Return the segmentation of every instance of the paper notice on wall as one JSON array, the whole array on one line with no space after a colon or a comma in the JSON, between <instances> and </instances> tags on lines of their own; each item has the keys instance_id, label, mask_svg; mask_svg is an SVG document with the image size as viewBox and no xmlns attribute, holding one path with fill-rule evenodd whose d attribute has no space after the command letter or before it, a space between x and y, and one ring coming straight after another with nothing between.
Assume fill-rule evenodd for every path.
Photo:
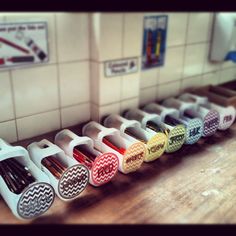
<instances>
[{"instance_id":1,"label":"paper notice on wall","mask_svg":"<svg viewBox=\"0 0 236 236\"><path fill-rule=\"evenodd\" d=\"M105 75L106 77L110 77L134 73L138 71L138 58L126 58L128 59L113 60L105 62L104 61L105 71Z\"/></svg>"},{"instance_id":2,"label":"paper notice on wall","mask_svg":"<svg viewBox=\"0 0 236 236\"><path fill-rule=\"evenodd\" d=\"M0 69L11 67L18 67L24 65L31 64L44 63L49 61L48 42L48 29L47 22L28 22L26 23L8 23L0 24Z\"/></svg>"}]
</instances>

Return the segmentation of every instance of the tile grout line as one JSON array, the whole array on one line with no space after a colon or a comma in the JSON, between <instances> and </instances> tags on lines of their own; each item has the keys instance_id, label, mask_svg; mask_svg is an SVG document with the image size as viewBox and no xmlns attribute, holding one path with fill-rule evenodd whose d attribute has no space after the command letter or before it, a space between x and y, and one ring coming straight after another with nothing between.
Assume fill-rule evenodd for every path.
<instances>
[{"instance_id":1,"label":"tile grout line","mask_svg":"<svg viewBox=\"0 0 236 236\"><path fill-rule=\"evenodd\" d=\"M14 120L15 122L16 136L17 141L19 141L19 136L17 123L16 110L15 95L14 90L13 79L12 75L12 71L10 68L9 73L10 80L11 94L12 102L13 106Z\"/></svg>"},{"instance_id":2,"label":"tile grout line","mask_svg":"<svg viewBox=\"0 0 236 236\"><path fill-rule=\"evenodd\" d=\"M187 17L187 21L185 35L185 42L184 51L183 62L182 69L183 67L182 74L182 78L180 80L180 84L179 93L182 92L183 81L184 77L185 64L186 54L188 44L187 43L187 37L189 29L190 14L192 14L188 12L187 15L188 13Z\"/></svg>"},{"instance_id":3,"label":"tile grout line","mask_svg":"<svg viewBox=\"0 0 236 236\"><path fill-rule=\"evenodd\" d=\"M57 38L58 40L57 27L57 16L55 12L54 16L55 30L55 45L56 53L55 51L56 56L56 60L57 76L57 89L58 99L59 111L59 115L60 129L62 129L62 120L61 103L61 96L60 79L60 69L59 67L60 63L59 65L58 49L58 42Z\"/></svg>"}]
</instances>

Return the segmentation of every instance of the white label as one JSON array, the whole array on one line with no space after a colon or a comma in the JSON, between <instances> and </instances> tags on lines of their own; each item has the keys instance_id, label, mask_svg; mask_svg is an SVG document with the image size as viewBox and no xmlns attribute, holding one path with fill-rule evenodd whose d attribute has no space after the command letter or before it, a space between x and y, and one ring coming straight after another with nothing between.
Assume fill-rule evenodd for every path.
<instances>
[{"instance_id":1,"label":"white label","mask_svg":"<svg viewBox=\"0 0 236 236\"><path fill-rule=\"evenodd\" d=\"M32 64L48 62L49 58L48 51L48 27L46 22L29 22L25 23L12 23L0 24L0 68L17 67L28 64Z\"/></svg>"},{"instance_id":2,"label":"white label","mask_svg":"<svg viewBox=\"0 0 236 236\"><path fill-rule=\"evenodd\" d=\"M138 58L131 58L127 59L115 60L104 62L105 70L105 76L108 77L118 76L120 75L134 73L138 71Z\"/></svg>"}]
</instances>

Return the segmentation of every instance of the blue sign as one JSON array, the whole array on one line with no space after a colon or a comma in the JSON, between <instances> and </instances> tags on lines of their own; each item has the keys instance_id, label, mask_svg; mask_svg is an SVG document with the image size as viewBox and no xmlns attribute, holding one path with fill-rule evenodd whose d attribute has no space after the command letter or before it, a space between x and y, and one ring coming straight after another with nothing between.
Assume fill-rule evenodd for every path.
<instances>
[{"instance_id":1,"label":"blue sign","mask_svg":"<svg viewBox=\"0 0 236 236\"><path fill-rule=\"evenodd\" d=\"M148 16L144 17L144 32L143 39L142 60L142 68L143 70L164 65L165 54L166 46L167 28L168 16L164 15L162 16Z\"/></svg>"}]
</instances>

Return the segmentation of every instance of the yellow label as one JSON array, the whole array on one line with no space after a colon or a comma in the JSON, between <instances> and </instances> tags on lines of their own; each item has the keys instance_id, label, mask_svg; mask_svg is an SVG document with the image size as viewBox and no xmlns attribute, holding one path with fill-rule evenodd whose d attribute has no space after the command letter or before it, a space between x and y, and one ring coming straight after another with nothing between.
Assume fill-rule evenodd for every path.
<instances>
[{"instance_id":1,"label":"yellow label","mask_svg":"<svg viewBox=\"0 0 236 236\"><path fill-rule=\"evenodd\" d=\"M160 157L164 152L166 148L167 142L167 136L164 134L160 132L159 132L149 140L146 145L147 150L146 155L144 161L147 162L153 161Z\"/></svg>"},{"instance_id":2,"label":"yellow label","mask_svg":"<svg viewBox=\"0 0 236 236\"><path fill-rule=\"evenodd\" d=\"M146 149L145 144L143 144L142 142L139 142L132 144L126 151L124 155L124 156L122 165L124 173L125 173L133 172L140 168L144 160L146 153Z\"/></svg>"}]
</instances>

